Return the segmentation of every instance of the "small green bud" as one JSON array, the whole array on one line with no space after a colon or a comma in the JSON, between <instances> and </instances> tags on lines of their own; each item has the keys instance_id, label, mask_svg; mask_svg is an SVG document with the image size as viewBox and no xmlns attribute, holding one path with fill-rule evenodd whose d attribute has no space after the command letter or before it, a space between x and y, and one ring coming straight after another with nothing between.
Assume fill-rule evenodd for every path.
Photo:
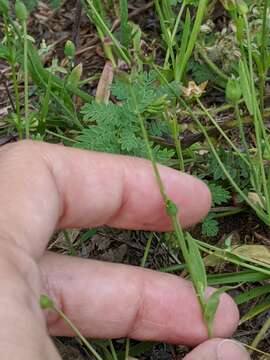
<instances>
[{"instance_id":1,"label":"small green bud","mask_svg":"<svg viewBox=\"0 0 270 360\"><path fill-rule=\"evenodd\" d=\"M17 18L22 22L27 21L28 15L27 9L25 5L22 1L18 0L17 0L15 4L15 13Z\"/></svg>"},{"instance_id":2,"label":"small green bud","mask_svg":"<svg viewBox=\"0 0 270 360\"><path fill-rule=\"evenodd\" d=\"M0 0L0 12L1 12L5 15L7 15L9 10L9 4L8 0Z\"/></svg>"},{"instance_id":3,"label":"small green bud","mask_svg":"<svg viewBox=\"0 0 270 360\"><path fill-rule=\"evenodd\" d=\"M48 296L44 295L41 295L40 298L40 305L41 309L52 309L54 308L54 304L53 300L51 300Z\"/></svg>"},{"instance_id":4,"label":"small green bud","mask_svg":"<svg viewBox=\"0 0 270 360\"><path fill-rule=\"evenodd\" d=\"M166 203L166 207L167 213L169 216L176 217L178 213L178 209L175 203L172 201L168 199Z\"/></svg>"},{"instance_id":5,"label":"small green bud","mask_svg":"<svg viewBox=\"0 0 270 360\"><path fill-rule=\"evenodd\" d=\"M236 0L236 4L238 12L242 15L245 15L249 12L249 8L245 1L246 0Z\"/></svg>"},{"instance_id":6,"label":"small green bud","mask_svg":"<svg viewBox=\"0 0 270 360\"><path fill-rule=\"evenodd\" d=\"M65 45L64 52L66 57L70 58L74 58L76 53L76 48L73 42L69 40L68 40Z\"/></svg>"},{"instance_id":7,"label":"small green bud","mask_svg":"<svg viewBox=\"0 0 270 360\"><path fill-rule=\"evenodd\" d=\"M236 103L240 100L242 96L242 92L240 84L238 80L234 79L230 79L227 83L226 90L226 99L230 102L235 104Z\"/></svg>"}]
</instances>

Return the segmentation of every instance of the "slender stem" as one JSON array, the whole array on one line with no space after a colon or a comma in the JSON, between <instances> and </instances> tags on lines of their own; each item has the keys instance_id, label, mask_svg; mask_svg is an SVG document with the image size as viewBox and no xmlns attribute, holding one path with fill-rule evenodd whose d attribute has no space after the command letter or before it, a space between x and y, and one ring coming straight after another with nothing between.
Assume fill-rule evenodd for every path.
<instances>
[{"instance_id":1,"label":"slender stem","mask_svg":"<svg viewBox=\"0 0 270 360\"><path fill-rule=\"evenodd\" d=\"M154 236L154 232L151 232L148 238L144 253L143 258L142 258L140 266L142 267L146 267L145 266L149 253L149 251L151 247L152 241Z\"/></svg>"},{"instance_id":2,"label":"slender stem","mask_svg":"<svg viewBox=\"0 0 270 360\"><path fill-rule=\"evenodd\" d=\"M269 4L269 0L265 0L264 2L263 15L263 21L261 37L261 59L262 71L260 75L260 84L259 88L260 92L260 100L261 110L263 113L264 109L264 100L265 86L266 78L268 67L268 60L267 62L268 54L267 55L268 51L267 52L268 44L268 34L267 13Z\"/></svg>"},{"instance_id":3,"label":"slender stem","mask_svg":"<svg viewBox=\"0 0 270 360\"><path fill-rule=\"evenodd\" d=\"M81 333L79 330L70 320L62 311L62 310L58 308L54 305L53 308L61 317L68 325L74 332L77 337L79 338L89 351L94 355L97 360L103 360L103 359L96 351L91 345L85 338Z\"/></svg>"},{"instance_id":4,"label":"slender stem","mask_svg":"<svg viewBox=\"0 0 270 360\"><path fill-rule=\"evenodd\" d=\"M108 27L105 23L91 0L86 0L87 3L91 9L97 21L100 28L112 41L115 46L115 47L119 54L125 62L129 65L131 65L131 62L128 56L123 50L120 43L119 42L112 33Z\"/></svg>"},{"instance_id":5,"label":"slender stem","mask_svg":"<svg viewBox=\"0 0 270 360\"><path fill-rule=\"evenodd\" d=\"M185 171L185 167L182 150L181 146L181 142L179 138L179 132L180 126L178 123L176 116L173 116L172 125L172 133L175 146L179 161L179 167L180 171Z\"/></svg>"},{"instance_id":6,"label":"slender stem","mask_svg":"<svg viewBox=\"0 0 270 360\"><path fill-rule=\"evenodd\" d=\"M200 55L209 68L217 75L223 80L227 82L229 79L229 78L220 68L216 66L213 62L207 55L206 51L198 44L197 43L196 48Z\"/></svg>"},{"instance_id":7,"label":"slender stem","mask_svg":"<svg viewBox=\"0 0 270 360\"><path fill-rule=\"evenodd\" d=\"M129 360L130 343L130 339L128 337L126 340L125 355L125 360Z\"/></svg>"},{"instance_id":8,"label":"slender stem","mask_svg":"<svg viewBox=\"0 0 270 360\"><path fill-rule=\"evenodd\" d=\"M117 354L116 353L112 340L109 340L109 344L113 359L114 360L118 360Z\"/></svg>"},{"instance_id":9,"label":"slender stem","mask_svg":"<svg viewBox=\"0 0 270 360\"><path fill-rule=\"evenodd\" d=\"M200 27L204 17L205 12L208 2L208 0L199 0L199 3L195 21L194 24L193 29L191 33L188 46L185 53L178 70L176 73L175 79L178 81L181 81L185 70L189 59L192 54L192 52L196 43L196 41L200 31Z\"/></svg>"},{"instance_id":10,"label":"slender stem","mask_svg":"<svg viewBox=\"0 0 270 360\"><path fill-rule=\"evenodd\" d=\"M20 102L19 89L16 71L16 67L12 50L11 51L10 62L11 70L12 80L15 96L15 106L17 118L17 127L19 139L21 140L23 139L23 135L22 122L21 115ZM13 50L13 46L12 39L9 32L9 27L6 16L3 17L4 21L4 29L7 40L8 48Z\"/></svg>"},{"instance_id":11,"label":"slender stem","mask_svg":"<svg viewBox=\"0 0 270 360\"><path fill-rule=\"evenodd\" d=\"M181 97L179 100L182 105L188 110L190 115L197 124L201 131L204 135L214 156L217 161L223 172L230 182L235 189L246 202L257 214L266 224L269 224L268 217L264 212L264 211L255 206L246 195L240 188L238 185L227 170L220 158L207 132L204 127L201 123L199 119L194 115L192 111L186 103Z\"/></svg>"},{"instance_id":12,"label":"slender stem","mask_svg":"<svg viewBox=\"0 0 270 360\"><path fill-rule=\"evenodd\" d=\"M266 335L266 334L270 327L270 317L268 317L268 318L263 326L253 341L251 346L255 348L257 347L259 343L263 340Z\"/></svg>"},{"instance_id":13,"label":"slender stem","mask_svg":"<svg viewBox=\"0 0 270 360\"><path fill-rule=\"evenodd\" d=\"M248 50L248 54L250 77L250 86L252 98L253 111L254 117L254 122L256 138L256 144L258 151L259 160L259 164L261 171L262 186L263 186L267 211L267 223L270 224L270 199L269 188L268 190L264 165L262 149L262 138L264 136L269 149L269 142L268 137L265 137L265 126L262 122L260 111L257 102L255 85L254 76L254 70L252 54L252 47L249 26L247 17L245 14L244 19L247 36Z\"/></svg>"},{"instance_id":14,"label":"slender stem","mask_svg":"<svg viewBox=\"0 0 270 360\"><path fill-rule=\"evenodd\" d=\"M199 105L204 112L213 124L223 137L234 150L239 156L249 167L251 166L247 159L245 157L233 143L216 121L200 100L198 97L196 100Z\"/></svg>"},{"instance_id":15,"label":"slender stem","mask_svg":"<svg viewBox=\"0 0 270 360\"><path fill-rule=\"evenodd\" d=\"M173 47L173 43L175 39L182 15L185 8L186 4L184 1L182 4L176 20L175 23L173 31L171 37L170 42L171 40L171 44ZM168 45L168 49L167 50L164 64L164 68L167 68L169 60L169 58L171 51L172 51L171 46ZM173 58L171 60L174 62L174 55ZM174 64L172 65L175 66Z\"/></svg>"},{"instance_id":16,"label":"slender stem","mask_svg":"<svg viewBox=\"0 0 270 360\"><path fill-rule=\"evenodd\" d=\"M219 248L198 240L196 240L201 250L211 255L215 255L217 257L230 262L238 266L240 266L260 273L265 274L270 277L270 271L266 268L255 266L247 263L247 261L253 262L256 264L259 262L254 261L254 259L244 258L239 255L236 256L235 254ZM243 261L237 259L237 257L243 260ZM260 266L263 264L259 264Z\"/></svg>"},{"instance_id":17,"label":"slender stem","mask_svg":"<svg viewBox=\"0 0 270 360\"><path fill-rule=\"evenodd\" d=\"M26 21L23 21L23 25L24 43L24 92L25 120L25 127L26 139L30 139L30 126L29 107L29 90L28 69L28 46L27 29L27 25Z\"/></svg>"}]
</instances>

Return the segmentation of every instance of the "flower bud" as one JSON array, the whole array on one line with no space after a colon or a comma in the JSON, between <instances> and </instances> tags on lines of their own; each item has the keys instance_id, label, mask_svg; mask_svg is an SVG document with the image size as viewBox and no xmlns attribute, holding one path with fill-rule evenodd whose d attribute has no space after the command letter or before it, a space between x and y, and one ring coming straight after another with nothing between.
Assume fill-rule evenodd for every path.
<instances>
[{"instance_id":1,"label":"flower bud","mask_svg":"<svg viewBox=\"0 0 270 360\"><path fill-rule=\"evenodd\" d=\"M0 0L0 12L1 12L5 15L9 14L8 13L9 8L9 4L8 0Z\"/></svg>"},{"instance_id":2,"label":"flower bud","mask_svg":"<svg viewBox=\"0 0 270 360\"><path fill-rule=\"evenodd\" d=\"M249 8L245 1L246 0L236 0L236 4L238 12L242 15L245 15L249 12Z\"/></svg>"},{"instance_id":3,"label":"flower bud","mask_svg":"<svg viewBox=\"0 0 270 360\"><path fill-rule=\"evenodd\" d=\"M76 49L74 43L72 41L68 40L65 45L64 52L65 56L69 58L74 58L76 53Z\"/></svg>"},{"instance_id":4,"label":"flower bud","mask_svg":"<svg viewBox=\"0 0 270 360\"><path fill-rule=\"evenodd\" d=\"M22 22L26 21L28 17L28 13L25 5L22 1L18 0L17 0L15 4L15 13L17 18Z\"/></svg>"},{"instance_id":5,"label":"flower bud","mask_svg":"<svg viewBox=\"0 0 270 360\"><path fill-rule=\"evenodd\" d=\"M236 103L240 100L242 96L242 92L241 87L238 80L234 79L230 79L227 83L226 90L226 99L230 102L235 104Z\"/></svg>"},{"instance_id":6,"label":"flower bud","mask_svg":"<svg viewBox=\"0 0 270 360\"><path fill-rule=\"evenodd\" d=\"M54 305L53 301L47 296L45 295L41 295L40 300L40 305L41 309L53 309Z\"/></svg>"}]
</instances>

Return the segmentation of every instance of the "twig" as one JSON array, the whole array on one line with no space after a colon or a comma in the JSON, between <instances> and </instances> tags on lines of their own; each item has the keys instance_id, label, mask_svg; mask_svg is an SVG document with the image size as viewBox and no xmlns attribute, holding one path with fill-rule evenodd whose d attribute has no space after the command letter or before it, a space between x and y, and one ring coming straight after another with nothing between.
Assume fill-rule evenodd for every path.
<instances>
[{"instance_id":1,"label":"twig","mask_svg":"<svg viewBox=\"0 0 270 360\"><path fill-rule=\"evenodd\" d=\"M82 8L82 4L81 0L77 0L75 9L74 22L72 32L72 40L74 43L77 48L79 36L79 32L81 21Z\"/></svg>"}]
</instances>

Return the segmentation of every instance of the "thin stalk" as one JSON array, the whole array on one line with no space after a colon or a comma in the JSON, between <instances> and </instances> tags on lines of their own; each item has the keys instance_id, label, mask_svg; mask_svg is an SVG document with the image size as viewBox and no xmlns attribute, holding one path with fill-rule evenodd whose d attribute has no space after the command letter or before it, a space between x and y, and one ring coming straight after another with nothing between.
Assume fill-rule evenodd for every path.
<instances>
[{"instance_id":1,"label":"thin stalk","mask_svg":"<svg viewBox=\"0 0 270 360\"><path fill-rule=\"evenodd\" d=\"M254 76L254 70L252 54L252 47L249 26L247 16L244 16L244 20L246 29L247 36L248 50L248 55L250 75L250 83L251 93L253 101L252 100L253 108L254 120L256 139L256 144L257 146L260 165L261 170L262 184L266 201L267 215L267 223L270 224L270 199L269 188L268 190L264 165L262 149L262 137L265 133L265 128L261 118L259 109L257 105L257 101L256 94ZM266 137L265 139L268 144L268 138Z\"/></svg>"},{"instance_id":2,"label":"thin stalk","mask_svg":"<svg viewBox=\"0 0 270 360\"><path fill-rule=\"evenodd\" d=\"M19 89L16 71L16 67L13 54L11 52L11 57L10 62L11 70L12 80L15 96L15 106L18 124L17 128L18 132L19 140L22 140L23 138L22 120L21 116L20 99L19 93ZM12 49L13 47L9 32L7 19L5 15L3 18L4 20L4 29L7 40L7 42L9 49Z\"/></svg>"},{"instance_id":3,"label":"thin stalk","mask_svg":"<svg viewBox=\"0 0 270 360\"><path fill-rule=\"evenodd\" d=\"M222 128L218 124L208 110L208 108L207 110L198 97L196 100L198 104L203 111L205 115L209 118L212 124L213 124L223 137L234 150L243 161L250 167L251 165L247 159L245 157L233 143L230 139L226 134Z\"/></svg>"},{"instance_id":4,"label":"thin stalk","mask_svg":"<svg viewBox=\"0 0 270 360\"><path fill-rule=\"evenodd\" d=\"M167 212L171 219L174 230L176 234L176 239L177 239L185 260L187 263L189 258L186 242L183 231L178 218L178 211L175 211L175 206L172 202L168 197L165 191L164 185L161 179L157 164L154 158L151 146L149 141L148 134L145 127L144 120L138 108L136 98L131 85L130 88L130 93L133 100L133 105L138 119L140 124L143 137L146 147L149 159L150 159L159 189L165 205L167 209Z\"/></svg>"},{"instance_id":5,"label":"thin stalk","mask_svg":"<svg viewBox=\"0 0 270 360\"><path fill-rule=\"evenodd\" d=\"M128 338L126 339L125 354L125 360L129 360L130 343L130 339Z\"/></svg>"},{"instance_id":6,"label":"thin stalk","mask_svg":"<svg viewBox=\"0 0 270 360\"><path fill-rule=\"evenodd\" d=\"M69 138L65 136L46 129L45 132L46 133L50 135L54 136L62 140L63 140L76 144L74 143L78 143L73 139Z\"/></svg>"},{"instance_id":7,"label":"thin stalk","mask_svg":"<svg viewBox=\"0 0 270 360\"><path fill-rule=\"evenodd\" d=\"M129 37L128 18L128 0L119 0L120 10L120 14L121 20L120 22L121 36L123 44L126 47L128 47L129 43Z\"/></svg>"},{"instance_id":8,"label":"thin stalk","mask_svg":"<svg viewBox=\"0 0 270 360\"><path fill-rule=\"evenodd\" d=\"M85 346L93 355L97 360L103 360L103 359L96 351L81 333L79 330L70 320L62 311L62 310L53 305L53 308L67 324L73 331L75 334L82 342Z\"/></svg>"},{"instance_id":9,"label":"thin stalk","mask_svg":"<svg viewBox=\"0 0 270 360\"><path fill-rule=\"evenodd\" d=\"M23 132L22 123L21 110L20 103L19 88L17 78L16 69L14 64L12 60L11 67L12 80L15 96L15 105L18 122L18 124L17 128L18 132L19 140L22 140L23 138Z\"/></svg>"},{"instance_id":10,"label":"thin stalk","mask_svg":"<svg viewBox=\"0 0 270 360\"><path fill-rule=\"evenodd\" d=\"M142 258L140 266L142 267L146 267L145 266L149 253L149 251L151 247L154 235L154 232L151 232L148 238L144 253L143 258Z\"/></svg>"},{"instance_id":11,"label":"thin stalk","mask_svg":"<svg viewBox=\"0 0 270 360\"><path fill-rule=\"evenodd\" d=\"M193 29L190 36L189 43L183 58L179 67L178 71L176 71L175 80L177 81L181 81L188 62L192 54L197 38L199 34L201 25L204 17L205 12L208 2L208 0L200 0L199 3L195 21Z\"/></svg>"},{"instance_id":12,"label":"thin stalk","mask_svg":"<svg viewBox=\"0 0 270 360\"><path fill-rule=\"evenodd\" d=\"M26 21L23 21L23 25L24 43L24 92L25 122L25 131L26 139L30 139L30 128L29 107L29 89L28 68L28 52L27 23Z\"/></svg>"},{"instance_id":13,"label":"thin stalk","mask_svg":"<svg viewBox=\"0 0 270 360\"><path fill-rule=\"evenodd\" d=\"M200 55L208 67L217 75L223 80L226 82L230 79L229 78L220 68L216 66L213 62L207 55L207 54L203 48L198 43L196 47Z\"/></svg>"},{"instance_id":14,"label":"thin stalk","mask_svg":"<svg viewBox=\"0 0 270 360\"><path fill-rule=\"evenodd\" d=\"M163 13L159 3L159 0L156 0L154 1L156 10L159 18L161 28L164 39L168 48L167 47L167 52L171 58L172 63L174 64L175 60L175 56L174 54L171 36L170 32L167 27L166 25L166 21L163 15ZM167 54L166 57L167 59ZM166 63L166 58L165 61Z\"/></svg>"},{"instance_id":15,"label":"thin stalk","mask_svg":"<svg viewBox=\"0 0 270 360\"><path fill-rule=\"evenodd\" d=\"M172 46L175 39L177 31L179 27L180 22L185 8L186 4L184 1L182 4L176 20L175 23L173 31L171 35L171 42ZM170 48L168 47L165 58L164 64L164 68L167 68L171 51L171 46ZM173 61L174 59L174 55L172 59ZM175 65L176 64L173 64L173 68Z\"/></svg>"},{"instance_id":16,"label":"thin stalk","mask_svg":"<svg viewBox=\"0 0 270 360\"><path fill-rule=\"evenodd\" d=\"M76 252L73 245L69 232L67 230L63 230L63 234L68 247L68 251L70 255L75 256L76 254Z\"/></svg>"},{"instance_id":17,"label":"thin stalk","mask_svg":"<svg viewBox=\"0 0 270 360\"><path fill-rule=\"evenodd\" d=\"M270 317L268 317L268 318L263 326L253 341L251 346L254 348L256 348L261 341L265 338L266 334L270 327Z\"/></svg>"},{"instance_id":18,"label":"thin stalk","mask_svg":"<svg viewBox=\"0 0 270 360\"><path fill-rule=\"evenodd\" d=\"M243 257L239 256L227 251L227 250L219 248L198 240L196 240L200 249L207 254L216 256L218 258L223 259L223 260L248 269L257 272L270 276L270 272L268 269L249 264L250 263L244 262L247 261L253 262L256 264L257 262L252 259L247 258L243 259ZM237 257L241 259L245 261L238 260ZM259 265L261 265L260 262ZM231 257L229 256L232 255Z\"/></svg>"},{"instance_id":19,"label":"thin stalk","mask_svg":"<svg viewBox=\"0 0 270 360\"><path fill-rule=\"evenodd\" d=\"M246 139L244 131L244 128L242 118L240 112L239 104L237 102L234 107L235 107L235 111L236 119L238 123L239 131L241 139L245 149L247 155L249 159L248 163L249 162L251 165L251 160L249 154L249 148Z\"/></svg>"},{"instance_id":20,"label":"thin stalk","mask_svg":"<svg viewBox=\"0 0 270 360\"><path fill-rule=\"evenodd\" d=\"M131 65L131 62L129 58L125 52L123 50L120 43L119 42L112 33L111 31L105 23L93 4L94 3L90 0L86 0L87 3L91 9L98 22L98 24L103 33L107 34L115 46L115 47L119 54L125 62L129 65Z\"/></svg>"},{"instance_id":21,"label":"thin stalk","mask_svg":"<svg viewBox=\"0 0 270 360\"><path fill-rule=\"evenodd\" d=\"M185 170L185 166L182 151L180 138L179 140L179 129L180 125L178 123L176 116L173 116L172 125L172 134L175 146L179 161L179 170L184 172Z\"/></svg>"},{"instance_id":22,"label":"thin stalk","mask_svg":"<svg viewBox=\"0 0 270 360\"><path fill-rule=\"evenodd\" d=\"M188 110L190 115L197 124L201 131L204 135L215 158L221 168L223 172L230 182L235 189L246 202L256 213L266 224L269 224L268 218L264 212L253 204L243 191L242 191L238 185L231 176L224 165L219 156L205 128L201 123L199 119L194 115L192 111L183 99L180 98L179 100L186 109L187 110Z\"/></svg>"},{"instance_id":23,"label":"thin stalk","mask_svg":"<svg viewBox=\"0 0 270 360\"><path fill-rule=\"evenodd\" d=\"M74 144L77 143L74 139L69 138L65 136L46 129L45 132L46 133L50 135L54 136L62 140L63 140L74 143Z\"/></svg>"},{"instance_id":24,"label":"thin stalk","mask_svg":"<svg viewBox=\"0 0 270 360\"><path fill-rule=\"evenodd\" d=\"M113 359L114 360L118 360L117 354L116 353L112 340L109 340L109 344Z\"/></svg>"},{"instance_id":25,"label":"thin stalk","mask_svg":"<svg viewBox=\"0 0 270 360\"><path fill-rule=\"evenodd\" d=\"M233 179L225 167L218 154L205 128L201 123L198 117L194 114L192 110L184 100L180 97L179 96L179 101L180 103L188 113L191 117L197 124L206 139L213 154L221 168L223 172L230 182L235 189L241 196L246 202L256 213L266 224L269 224L268 218L263 211L262 211L252 203L242 190L241 190L237 184ZM174 89L167 80L164 76L154 64L153 67L158 74L165 82L170 89L175 93ZM178 96L177 92L175 95Z\"/></svg>"},{"instance_id":26,"label":"thin stalk","mask_svg":"<svg viewBox=\"0 0 270 360\"><path fill-rule=\"evenodd\" d=\"M261 38L261 59L262 71L260 75L259 87L261 112L265 111L264 110L264 98L265 88L266 78L268 66L268 50L267 52L268 44L268 30L267 17L267 13L269 5L269 0L264 0L263 17L262 31Z\"/></svg>"}]
</instances>

